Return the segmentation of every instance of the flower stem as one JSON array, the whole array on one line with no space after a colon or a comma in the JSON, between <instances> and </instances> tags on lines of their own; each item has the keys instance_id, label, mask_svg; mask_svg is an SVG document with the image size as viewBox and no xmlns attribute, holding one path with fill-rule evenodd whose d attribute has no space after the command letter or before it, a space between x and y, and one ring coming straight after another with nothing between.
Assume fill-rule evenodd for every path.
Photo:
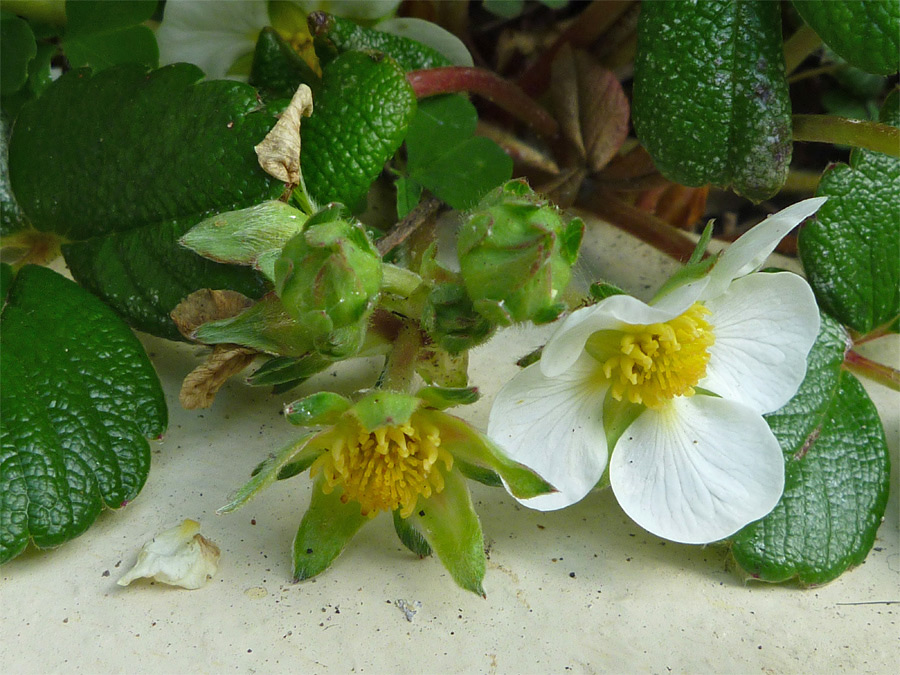
<instances>
[{"instance_id":1,"label":"flower stem","mask_svg":"<svg viewBox=\"0 0 900 675\"><path fill-rule=\"evenodd\" d=\"M417 325L411 321L404 321L398 332L390 353L387 358L384 371L380 379L378 387L386 389L404 392L409 391L414 376L419 351L422 346L422 335Z\"/></svg>"},{"instance_id":2,"label":"flower stem","mask_svg":"<svg viewBox=\"0 0 900 675\"><path fill-rule=\"evenodd\" d=\"M407 78L418 98L450 93L469 92L478 94L497 105L507 112L530 125L540 134L549 138L555 137L559 129L557 122L546 110L514 84L485 69L466 67L452 66L408 72Z\"/></svg>"},{"instance_id":3,"label":"flower stem","mask_svg":"<svg viewBox=\"0 0 900 675\"><path fill-rule=\"evenodd\" d=\"M378 242L376 246L380 254L384 256L404 241L421 226L435 216L441 206L441 201L433 197L426 197L399 222Z\"/></svg>"},{"instance_id":4,"label":"flower stem","mask_svg":"<svg viewBox=\"0 0 900 675\"><path fill-rule=\"evenodd\" d=\"M857 120L827 115L813 115L799 114L793 116L793 139L797 141L820 142L847 145L864 148L900 158L900 129L886 124L862 120Z\"/></svg>"},{"instance_id":5,"label":"flower stem","mask_svg":"<svg viewBox=\"0 0 900 675\"><path fill-rule=\"evenodd\" d=\"M889 366L874 361L866 357L851 349L846 353L844 364L848 369L858 374L865 376L890 388L895 390L900 391L900 371Z\"/></svg>"},{"instance_id":6,"label":"flower stem","mask_svg":"<svg viewBox=\"0 0 900 675\"><path fill-rule=\"evenodd\" d=\"M854 345L860 345L888 335L894 334L896 331L891 329L891 326L895 323L896 319L884 324L864 334L853 334L853 339Z\"/></svg>"},{"instance_id":7,"label":"flower stem","mask_svg":"<svg viewBox=\"0 0 900 675\"><path fill-rule=\"evenodd\" d=\"M814 30L805 23L784 43L785 69L786 76L792 74L809 55L822 45L822 40Z\"/></svg>"}]
</instances>

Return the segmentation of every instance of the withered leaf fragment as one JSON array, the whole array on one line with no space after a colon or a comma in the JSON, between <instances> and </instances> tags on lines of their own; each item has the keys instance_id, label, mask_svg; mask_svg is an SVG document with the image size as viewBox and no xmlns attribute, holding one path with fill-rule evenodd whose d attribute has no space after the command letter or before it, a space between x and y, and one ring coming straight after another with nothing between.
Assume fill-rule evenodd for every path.
<instances>
[{"instance_id":1,"label":"withered leaf fragment","mask_svg":"<svg viewBox=\"0 0 900 675\"><path fill-rule=\"evenodd\" d=\"M180 332L188 339L194 339L194 332L202 325L209 322L234 317L252 305L254 301L235 291L223 290L202 289L192 293L176 306L170 315Z\"/></svg>"},{"instance_id":2,"label":"withered leaf fragment","mask_svg":"<svg viewBox=\"0 0 900 675\"><path fill-rule=\"evenodd\" d=\"M301 183L300 164L301 138L300 133L301 120L304 116L309 117L313 110L312 92L307 85L301 84L294 94L289 105L283 112L280 118L261 143L255 147L260 166L269 174L286 183L297 185Z\"/></svg>"},{"instance_id":3,"label":"withered leaf fragment","mask_svg":"<svg viewBox=\"0 0 900 675\"><path fill-rule=\"evenodd\" d=\"M179 400L183 408L190 410L210 407L218 391L231 376L238 373L248 366L259 353L253 349L236 345L224 344L215 346L205 362L189 373L183 381L179 396Z\"/></svg>"}]
</instances>

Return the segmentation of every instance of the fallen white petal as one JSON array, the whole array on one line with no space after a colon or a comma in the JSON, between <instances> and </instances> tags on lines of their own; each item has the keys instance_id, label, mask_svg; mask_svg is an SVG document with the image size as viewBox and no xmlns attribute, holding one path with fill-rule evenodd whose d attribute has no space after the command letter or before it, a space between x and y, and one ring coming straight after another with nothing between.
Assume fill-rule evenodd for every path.
<instances>
[{"instance_id":1,"label":"fallen white petal","mask_svg":"<svg viewBox=\"0 0 900 675\"><path fill-rule=\"evenodd\" d=\"M220 550L214 543L200 535L200 524L192 520L185 520L180 526L164 531L145 544L142 548L135 566L118 580L118 585L126 586L138 578L150 578L162 583L194 590L203 587L216 571Z\"/></svg>"},{"instance_id":2,"label":"fallen white petal","mask_svg":"<svg viewBox=\"0 0 900 675\"><path fill-rule=\"evenodd\" d=\"M828 198L818 197L798 202L767 218L752 228L727 248L710 272L710 287L706 292L708 298L725 291L732 280L750 273L760 268L782 239L804 220L815 213Z\"/></svg>"},{"instance_id":3,"label":"fallen white petal","mask_svg":"<svg viewBox=\"0 0 900 675\"><path fill-rule=\"evenodd\" d=\"M519 373L500 390L490 411L488 435L510 458L531 468L559 491L520 502L529 507L544 511L562 508L580 500L596 485L606 467L608 452L603 420L603 405L606 389L595 377L598 363L585 354L563 374L552 379L544 376L536 363Z\"/></svg>"},{"instance_id":4,"label":"fallen white petal","mask_svg":"<svg viewBox=\"0 0 900 675\"><path fill-rule=\"evenodd\" d=\"M760 414L777 410L791 399L804 379L807 368L807 356L818 334L820 317L814 296L807 282L791 272L754 274L735 280L726 292L704 303L711 312L707 318L713 327L715 342L711 347L706 376L698 385L727 399L743 404Z\"/></svg>"},{"instance_id":5,"label":"fallen white petal","mask_svg":"<svg viewBox=\"0 0 900 675\"><path fill-rule=\"evenodd\" d=\"M763 418L744 406L720 398L699 395L675 398L664 410L645 410L620 438L610 460L610 482L619 504L636 523L653 534L676 542L698 544L720 540L769 513L781 497L784 485L784 463L780 446Z\"/></svg>"},{"instance_id":6,"label":"fallen white petal","mask_svg":"<svg viewBox=\"0 0 900 675\"><path fill-rule=\"evenodd\" d=\"M581 355L589 337L596 331L621 329L625 325L644 325L668 321L682 314L698 299L706 284L705 278L702 282L689 284L675 289L662 298L659 303L651 306L629 295L615 295L589 307L577 310L565 318L544 348L540 362L541 370L546 377L554 377L566 371Z\"/></svg>"},{"instance_id":7,"label":"fallen white petal","mask_svg":"<svg viewBox=\"0 0 900 675\"><path fill-rule=\"evenodd\" d=\"M235 0L227 2L211 2L196 0L170 0L166 3L163 20L156 32L160 55L160 65L182 62L192 63L200 67L210 80L224 78L231 67L238 58L253 51L259 33L269 22L266 2L258 0Z\"/></svg>"}]
</instances>

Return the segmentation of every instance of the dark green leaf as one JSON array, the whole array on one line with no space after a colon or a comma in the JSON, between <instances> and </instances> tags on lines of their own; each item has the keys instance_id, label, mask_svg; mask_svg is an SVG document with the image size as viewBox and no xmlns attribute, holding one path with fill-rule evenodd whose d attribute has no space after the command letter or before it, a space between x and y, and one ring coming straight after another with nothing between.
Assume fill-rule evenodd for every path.
<instances>
[{"instance_id":1,"label":"dark green leaf","mask_svg":"<svg viewBox=\"0 0 900 675\"><path fill-rule=\"evenodd\" d=\"M301 127L302 145L301 167L309 196L321 205L335 201L354 207L361 203L386 163L400 147L416 107L416 98L401 68L391 59L380 55L358 52L347 52L325 67L321 91L314 101L314 113Z\"/></svg>"},{"instance_id":2,"label":"dark green leaf","mask_svg":"<svg viewBox=\"0 0 900 675\"><path fill-rule=\"evenodd\" d=\"M327 60L330 52L344 53L350 51L360 51L373 50L384 53L396 61L406 71L453 65L447 58L433 48L411 39L360 26L352 21L320 12L315 12L309 16L310 30L316 39L317 51L322 59Z\"/></svg>"},{"instance_id":3,"label":"dark green leaf","mask_svg":"<svg viewBox=\"0 0 900 675\"><path fill-rule=\"evenodd\" d=\"M822 308L843 323L863 334L896 320L900 312L900 238L897 231L900 218L900 159L869 150L855 149L850 156L850 165L837 165L825 171L816 194L830 197L816 215L816 220L800 231L799 248L806 273ZM900 95L895 91L886 101L881 114L881 121L900 127Z\"/></svg>"},{"instance_id":4,"label":"dark green leaf","mask_svg":"<svg viewBox=\"0 0 900 675\"><path fill-rule=\"evenodd\" d=\"M340 487L336 487L328 495L323 492L324 478L320 475L313 484L311 503L300 525L293 544L293 565L295 581L301 581L321 573L336 559L359 528L369 520L367 516L361 515L360 504L354 501L343 502Z\"/></svg>"},{"instance_id":5,"label":"dark green leaf","mask_svg":"<svg viewBox=\"0 0 900 675\"><path fill-rule=\"evenodd\" d=\"M422 186L413 181L402 176L396 178L395 185L397 194L396 201L397 218L402 219L417 206L421 199L423 190Z\"/></svg>"},{"instance_id":6,"label":"dark green leaf","mask_svg":"<svg viewBox=\"0 0 900 675\"><path fill-rule=\"evenodd\" d=\"M35 37L28 23L12 14L3 11L0 15L0 94L7 95L18 91L25 83L28 77L28 67L30 62L35 56L37 52Z\"/></svg>"},{"instance_id":7,"label":"dark green leaf","mask_svg":"<svg viewBox=\"0 0 900 675\"><path fill-rule=\"evenodd\" d=\"M2 441L0 469L0 563L22 552L30 538L39 547L54 547L86 531L105 505L117 509L135 498L145 482L150 465L150 448L146 438L160 435L165 430L167 415L164 396L155 372L134 334L99 300L48 268L25 266L16 277L0 320L0 396L2 400Z\"/></svg>"},{"instance_id":8,"label":"dark green leaf","mask_svg":"<svg viewBox=\"0 0 900 675\"><path fill-rule=\"evenodd\" d=\"M784 70L779 3L738 0L699 0L695 2L668 0L643 4L639 24L633 100L634 129L663 175L676 182L696 187L708 183L723 187L731 187L739 194L758 201L777 193L786 179L791 156L791 108Z\"/></svg>"},{"instance_id":9,"label":"dark green leaf","mask_svg":"<svg viewBox=\"0 0 900 675\"><path fill-rule=\"evenodd\" d=\"M66 4L67 24L62 46L67 59L73 68L89 66L96 71L119 64L133 63L155 68L158 64L158 49L154 33L145 26L138 25L152 16L156 8L157 0L118 0L114 2L91 0L68 0Z\"/></svg>"},{"instance_id":10,"label":"dark green leaf","mask_svg":"<svg viewBox=\"0 0 900 675\"><path fill-rule=\"evenodd\" d=\"M795 0L794 6L803 19L811 26L827 45L848 62L868 72L886 75L896 73L900 64L900 5L894 0L844 0L837 2L830 0Z\"/></svg>"},{"instance_id":11,"label":"dark green leaf","mask_svg":"<svg viewBox=\"0 0 900 675\"><path fill-rule=\"evenodd\" d=\"M318 90L321 81L302 57L271 27L267 27L261 32L256 44L250 76L249 83L258 88L264 100L290 99L300 84L307 84L315 94Z\"/></svg>"},{"instance_id":12,"label":"dark green leaf","mask_svg":"<svg viewBox=\"0 0 900 675\"><path fill-rule=\"evenodd\" d=\"M92 75L83 70L70 71L22 109L9 144L10 184L20 207L36 229L62 234L70 243L63 251L76 279L109 303L135 327L169 338L179 337L167 313L187 294L200 288L229 288L257 298L264 290L263 280L251 270L218 265L178 246L177 239L210 212L230 211L280 196L284 186L261 170L253 150L275 122L273 117L259 108L255 90L245 84L223 81L199 82L202 72L194 66L179 64L148 73L138 66L120 66Z\"/></svg>"},{"instance_id":13,"label":"dark green leaf","mask_svg":"<svg viewBox=\"0 0 900 675\"><path fill-rule=\"evenodd\" d=\"M508 180L512 174L512 160L494 141L473 135L477 124L477 112L471 102L459 95L448 95L424 99L410 125L406 141L408 158L407 171L410 179L428 189L437 197L456 209L468 209L475 205L489 191Z\"/></svg>"},{"instance_id":14,"label":"dark green leaf","mask_svg":"<svg viewBox=\"0 0 900 675\"><path fill-rule=\"evenodd\" d=\"M756 579L778 582L794 578L804 585L822 584L834 579L851 566L861 563L872 546L886 506L889 476L889 463L884 433L877 411L856 378L840 369L848 336L834 320L823 317L822 330L810 356L808 373L796 396L782 409L767 416L767 421L781 444L786 462L786 485L781 501L769 515L741 530L734 538L734 556L741 567Z\"/></svg>"}]
</instances>

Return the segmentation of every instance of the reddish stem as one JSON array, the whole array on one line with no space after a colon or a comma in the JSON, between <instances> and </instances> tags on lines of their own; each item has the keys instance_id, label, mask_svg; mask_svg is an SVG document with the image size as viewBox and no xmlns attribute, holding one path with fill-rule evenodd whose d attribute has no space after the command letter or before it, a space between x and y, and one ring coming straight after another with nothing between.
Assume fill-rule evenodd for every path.
<instances>
[{"instance_id":1,"label":"reddish stem","mask_svg":"<svg viewBox=\"0 0 900 675\"><path fill-rule=\"evenodd\" d=\"M550 114L516 85L485 69L468 67L452 66L446 67L412 71L407 74L407 78L418 98L450 93L470 92L480 95L531 126L541 135L553 139L558 133L558 124Z\"/></svg>"},{"instance_id":2,"label":"reddish stem","mask_svg":"<svg viewBox=\"0 0 900 675\"><path fill-rule=\"evenodd\" d=\"M854 334L854 345L860 345L894 333L889 327L893 324L893 320L881 326L876 328L869 332L861 335Z\"/></svg>"},{"instance_id":3,"label":"reddish stem","mask_svg":"<svg viewBox=\"0 0 900 675\"><path fill-rule=\"evenodd\" d=\"M859 374L863 375L895 390L900 390L900 371L884 364L879 363L868 358L851 349L846 353L844 364L847 368Z\"/></svg>"}]
</instances>

